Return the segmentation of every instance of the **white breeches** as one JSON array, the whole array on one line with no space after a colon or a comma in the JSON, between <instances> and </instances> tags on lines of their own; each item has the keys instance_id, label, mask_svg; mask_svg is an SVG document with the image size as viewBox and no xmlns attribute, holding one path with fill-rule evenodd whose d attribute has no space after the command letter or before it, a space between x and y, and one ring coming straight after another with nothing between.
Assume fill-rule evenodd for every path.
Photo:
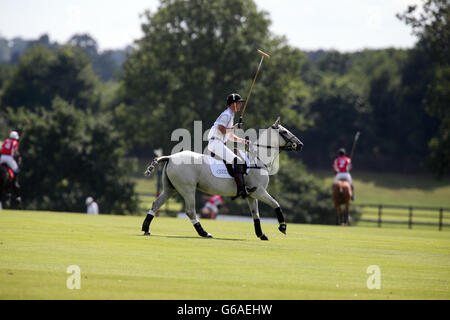
<instances>
[{"instance_id":1,"label":"white breeches","mask_svg":"<svg viewBox=\"0 0 450 320\"><path fill-rule=\"evenodd\" d=\"M340 180L347 180L352 186L352 179L350 173L346 172L339 172L338 174L337 172L335 179L334 178L334 183L335 183Z\"/></svg>"},{"instance_id":2,"label":"white breeches","mask_svg":"<svg viewBox=\"0 0 450 320\"><path fill-rule=\"evenodd\" d=\"M232 152L222 141L215 139L212 140L209 140L208 146L208 150L213 153L215 154L229 164L233 164L234 159L238 156Z\"/></svg>"},{"instance_id":3,"label":"white breeches","mask_svg":"<svg viewBox=\"0 0 450 320\"><path fill-rule=\"evenodd\" d=\"M1 155L0 162L0 164L5 163L16 173L18 173L19 169L17 164L15 160L12 156L6 155Z\"/></svg>"}]
</instances>

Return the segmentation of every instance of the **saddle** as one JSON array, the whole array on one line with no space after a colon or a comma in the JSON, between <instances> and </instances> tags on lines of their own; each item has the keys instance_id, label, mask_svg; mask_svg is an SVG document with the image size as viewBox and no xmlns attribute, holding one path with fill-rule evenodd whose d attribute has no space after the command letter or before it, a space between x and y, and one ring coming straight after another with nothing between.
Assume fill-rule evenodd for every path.
<instances>
[{"instance_id":1,"label":"saddle","mask_svg":"<svg viewBox=\"0 0 450 320\"><path fill-rule=\"evenodd\" d=\"M208 157L209 155L210 168L212 173L215 177L222 178L233 178L234 174L234 169L232 164L228 164L224 160L220 158L215 154L211 152L209 152ZM244 159L245 159L244 169L245 173L243 174L248 174L249 161L248 157L240 150L239 151L239 156Z\"/></svg>"}]
</instances>

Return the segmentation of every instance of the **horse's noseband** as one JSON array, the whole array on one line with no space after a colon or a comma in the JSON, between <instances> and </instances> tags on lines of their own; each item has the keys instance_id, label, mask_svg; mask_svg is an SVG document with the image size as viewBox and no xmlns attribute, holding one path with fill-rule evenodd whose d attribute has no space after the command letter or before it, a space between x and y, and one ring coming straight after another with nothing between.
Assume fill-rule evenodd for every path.
<instances>
[{"instance_id":1,"label":"horse's noseband","mask_svg":"<svg viewBox=\"0 0 450 320\"><path fill-rule=\"evenodd\" d=\"M293 141L297 138L293 135L288 136L287 132L284 128L280 130L279 131L279 132L282 137L286 142L286 145L282 147L280 147L280 150L292 151L296 151L297 149L298 143L295 141Z\"/></svg>"}]
</instances>

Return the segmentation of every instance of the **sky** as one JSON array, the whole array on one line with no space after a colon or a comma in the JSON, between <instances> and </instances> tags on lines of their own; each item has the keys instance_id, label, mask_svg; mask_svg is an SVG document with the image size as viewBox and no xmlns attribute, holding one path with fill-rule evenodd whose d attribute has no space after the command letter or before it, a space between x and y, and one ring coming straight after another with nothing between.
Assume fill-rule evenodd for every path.
<instances>
[{"instance_id":1,"label":"sky","mask_svg":"<svg viewBox=\"0 0 450 320\"><path fill-rule=\"evenodd\" d=\"M269 29L273 34L286 37L290 45L303 50L332 49L348 52L369 48L371 49L392 47L399 48L411 48L417 40L411 33L411 28L395 17L395 13L403 13L410 4L420 4L422 0L254 0L259 10L267 11L272 24ZM123 48L142 36L140 25L145 21L140 15L148 8L155 13L159 4L159 0L23 0L0 0L0 36L8 38L21 37L27 40L35 39L46 33L52 42L65 43L74 33L88 33L97 41L100 50Z\"/></svg>"}]
</instances>

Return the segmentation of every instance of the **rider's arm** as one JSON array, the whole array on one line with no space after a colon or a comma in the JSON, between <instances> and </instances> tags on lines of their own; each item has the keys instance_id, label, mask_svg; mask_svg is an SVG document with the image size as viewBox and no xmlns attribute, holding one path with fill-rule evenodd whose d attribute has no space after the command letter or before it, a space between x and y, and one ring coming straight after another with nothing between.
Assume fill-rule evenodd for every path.
<instances>
[{"instance_id":1,"label":"rider's arm","mask_svg":"<svg viewBox=\"0 0 450 320\"><path fill-rule=\"evenodd\" d=\"M241 143L246 143L249 141L245 139L243 139L237 136L233 133L231 136L231 140L232 138L234 142Z\"/></svg>"},{"instance_id":2,"label":"rider's arm","mask_svg":"<svg viewBox=\"0 0 450 320\"><path fill-rule=\"evenodd\" d=\"M227 128L221 125L218 125L218 128L221 133L226 136L227 136L228 133L232 133L227 137L230 139L234 142L240 143L244 143L248 140L244 139L243 139L237 136L233 133L233 128Z\"/></svg>"},{"instance_id":3,"label":"rider's arm","mask_svg":"<svg viewBox=\"0 0 450 320\"><path fill-rule=\"evenodd\" d=\"M20 155L19 150L19 146L18 143L15 147L14 151L13 149L13 155L11 155L15 158L19 157Z\"/></svg>"},{"instance_id":4,"label":"rider's arm","mask_svg":"<svg viewBox=\"0 0 450 320\"><path fill-rule=\"evenodd\" d=\"M218 128L220 132L224 135L226 135L227 131L226 133L227 130L226 127L222 126L223 125L218 125Z\"/></svg>"},{"instance_id":5,"label":"rider's arm","mask_svg":"<svg viewBox=\"0 0 450 320\"><path fill-rule=\"evenodd\" d=\"M333 162L333 169L335 173L338 173L337 165L336 160Z\"/></svg>"}]
</instances>

